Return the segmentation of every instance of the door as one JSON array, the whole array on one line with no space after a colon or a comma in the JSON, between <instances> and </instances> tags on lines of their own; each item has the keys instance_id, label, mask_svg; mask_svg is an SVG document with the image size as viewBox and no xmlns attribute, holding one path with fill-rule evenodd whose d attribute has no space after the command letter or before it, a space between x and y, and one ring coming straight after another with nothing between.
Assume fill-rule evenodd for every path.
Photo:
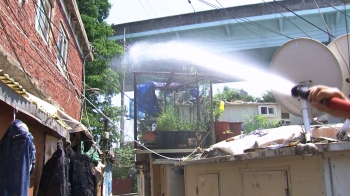
<instances>
[{"instance_id":1,"label":"door","mask_svg":"<svg viewBox=\"0 0 350 196\"><path fill-rule=\"evenodd\" d=\"M198 174L197 177L197 195L200 196L219 196L219 174Z\"/></svg>"}]
</instances>

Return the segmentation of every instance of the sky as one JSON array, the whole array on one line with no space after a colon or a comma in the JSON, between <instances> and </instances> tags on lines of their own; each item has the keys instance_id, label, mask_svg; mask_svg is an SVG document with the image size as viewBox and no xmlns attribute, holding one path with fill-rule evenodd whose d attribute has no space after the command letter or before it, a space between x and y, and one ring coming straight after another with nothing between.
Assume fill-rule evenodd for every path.
<instances>
[{"instance_id":1,"label":"sky","mask_svg":"<svg viewBox=\"0 0 350 196\"><path fill-rule=\"evenodd\" d=\"M108 0L112 5L109 15L106 21L110 24L120 24L137 21L145 20L162 17L182 14L186 13L190 13L202 11L215 9L211 7L198 0L190 0L192 4L189 4L188 0ZM204 0L207 2L215 5L221 8L220 4L224 7L230 7L248 4L254 4L263 2L263 0ZM272 0L264 0L268 2Z\"/></svg>"}]
</instances>

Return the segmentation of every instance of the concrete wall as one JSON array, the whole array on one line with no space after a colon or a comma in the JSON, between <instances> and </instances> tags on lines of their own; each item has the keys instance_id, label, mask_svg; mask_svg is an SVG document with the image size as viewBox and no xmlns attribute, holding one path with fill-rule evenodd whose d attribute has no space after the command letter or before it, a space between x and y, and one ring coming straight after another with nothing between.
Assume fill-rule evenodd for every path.
<instances>
[{"instance_id":1,"label":"concrete wall","mask_svg":"<svg viewBox=\"0 0 350 196\"><path fill-rule=\"evenodd\" d=\"M245 161L228 162L211 164L189 165L185 167L185 180L186 196L198 195L199 196L232 195L256 196L261 195L289 195L297 196L314 195L348 195L350 188L347 184L347 179L350 174L349 155L349 151L337 153L325 153L324 156L320 155L316 155L311 157L294 156Z\"/></svg>"},{"instance_id":2,"label":"concrete wall","mask_svg":"<svg viewBox=\"0 0 350 196\"><path fill-rule=\"evenodd\" d=\"M186 196L198 195L199 196L230 195L243 195L247 196L270 195L281 195L277 192L288 192L292 195L326 195L325 178L323 168L323 161L322 156L305 157L297 156L291 157L273 158L247 161L231 162L212 164L195 165L185 166L185 176ZM217 176L218 182L213 181L211 182L201 181L206 179L206 175ZM203 191L199 189L210 186L214 188L207 188L213 192ZM214 191L217 189L218 193Z\"/></svg>"},{"instance_id":3,"label":"concrete wall","mask_svg":"<svg viewBox=\"0 0 350 196\"><path fill-rule=\"evenodd\" d=\"M47 44L36 29L37 4L38 0L25 0L22 4L17 0L13 1L0 1L0 15L2 16L0 22L2 28L0 28L0 55L7 58L0 58L1 69L6 72L12 70L14 66L10 64L7 68L5 61L11 59L18 64L19 71L25 73L25 77L13 79L18 81L29 80L37 85L37 89L41 89L47 97L43 96L42 99L56 103L71 116L76 119L80 118L80 96L76 91L82 92L82 69L83 60L79 50L78 44L75 40L74 29L71 28L70 23L66 16L64 1L56 0L51 0L52 7L51 22L51 27ZM67 70L70 74L65 75L57 68L57 58L58 50L57 46L60 24L65 28L68 38L69 43L67 61ZM36 90L32 89L26 89L29 93L37 94ZM72 83L77 88L75 89L68 83ZM70 12L66 14L70 17ZM14 77L11 73L9 77Z\"/></svg>"}]
</instances>

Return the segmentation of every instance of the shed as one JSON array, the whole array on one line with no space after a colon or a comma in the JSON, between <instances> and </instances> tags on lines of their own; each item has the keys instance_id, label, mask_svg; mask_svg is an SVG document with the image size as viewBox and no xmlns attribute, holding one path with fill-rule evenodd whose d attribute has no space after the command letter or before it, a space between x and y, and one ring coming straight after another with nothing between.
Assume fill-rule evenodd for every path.
<instances>
[{"instance_id":1,"label":"shed","mask_svg":"<svg viewBox=\"0 0 350 196\"><path fill-rule=\"evenodd\" d=\"M315 138L314 143L299 145L294 145L290 143L284 147L274 144L266 146L260 139L262 148L255 146L254 150L245 150L242 154L238 154L178 162L173 165L184 168L184 175L185 195L211 196L228 195L260 196L263 195L291 195L295 196L314 195L349 195L350 188L347 184L347 178L350 174L350 142L342 142L326 137L333 135L336 131L336 126L328 127L327 126L322 128L314 127L313 132ZM284 126L278 130L287 136L286 132L296 128L296 126L291 126L286 131ZM290 139L285 138L284 143ZM255 144L260 140L255 139Z\"/></svg>"}]
</instances>

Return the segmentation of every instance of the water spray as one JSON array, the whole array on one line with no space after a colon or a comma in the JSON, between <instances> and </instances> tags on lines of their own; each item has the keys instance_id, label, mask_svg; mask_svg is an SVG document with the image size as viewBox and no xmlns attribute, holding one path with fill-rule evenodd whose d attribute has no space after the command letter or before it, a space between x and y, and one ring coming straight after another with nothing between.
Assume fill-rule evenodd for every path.
<instances>
[{"instance_id":1,"label":"water spray","mask_svg":"<svg viewBox=\"0 0 350 196\"><path fill-rule=\"evenodd\" d=\"M307 100L309 96L310 91L308 87L306 86L301 85L297 85L292 88L291 93L293 97L300 97L302 102L302 111L304 124L306 132L306 140L311 139L310 125L308 115ZM327 98L322 100L321 103L330 108L337 109L345 112L350 113L350 102L346 100L337 97L333 97L331 98ZM344 123L344 124L341 130L337 135L338 139L343 139L345 135L350 123L349 119L347 119Z\"/></svg>"}]
</instances>

